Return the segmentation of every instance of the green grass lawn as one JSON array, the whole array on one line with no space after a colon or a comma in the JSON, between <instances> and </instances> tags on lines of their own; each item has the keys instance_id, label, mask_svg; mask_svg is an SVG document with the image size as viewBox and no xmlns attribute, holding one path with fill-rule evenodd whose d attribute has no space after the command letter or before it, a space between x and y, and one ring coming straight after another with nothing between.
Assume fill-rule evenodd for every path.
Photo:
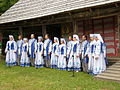
<instances>
[{"instance_id":1,"label":"green grass lawn","mask_svg":"<svg viewBox=\"0 0 120 90\"><path fill-rule=\"evenodd\" d=\"M84 73L83 72L75 73L75 77L71 77L72 73L73 72L61 71L53 69L44 68L36 69L34 67L26 68L28 67L22 68L24 67L19 67L15 66L10 68L6 68L5 63L0 61L0 90L120 90L120 83L109 81L98 80L94 79L94 77Z\"/></svg>"}]
</instances>

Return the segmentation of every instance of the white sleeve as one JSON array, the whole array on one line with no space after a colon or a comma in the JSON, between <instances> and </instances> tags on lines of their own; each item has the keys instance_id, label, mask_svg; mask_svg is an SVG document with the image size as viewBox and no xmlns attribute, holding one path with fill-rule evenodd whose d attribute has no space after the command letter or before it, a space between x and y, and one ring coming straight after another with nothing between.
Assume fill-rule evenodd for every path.
<instances>
[{"instance_id":1,"label":"white sleeve","mask_svg":"<svg viewBox=\"0 0 120 90\"><path fill-rule=\"evenodd\" d=\"M107 51L106 45L103 46L104 58L106 58L106 49Z\"/></svg>"},{"instance_id":2,"label":"white sleeve","mask_svg":"<svg viewBox=\"0 0 120 90\"><path fill-rule=\"evenodd\" d=\"M17 44L14 40L14 49L16 53L17 51Z\"/></svg>"},{"instance_id":3,"label":"white sleeve","mask_svg":"<svg viewBox=\"0 0 120 90\"><path fill-rule=\"evenodd\" d=\"M58 47L58 55L60 55L60 44Z\"/></svg>"},{"instance_id":4,"label":"white sleeve","mask_svg":"<svg viewBox=\"0 0 120 90\"><path fill-rule=\"evenodd\" d=\"M27 53L29 51L29 47L27 42Z\"/></svg>"},{"instance_id":5,"label":"white sleeve","mask_svg":"<svg viewBox=\"0 0 120 90\"><path fill-rule=\"evenodd\" d=\"M30 43L30 39L28 42L28 43L29 48L31 44Z\"/></svg>"},{"instance_id":6,"label":"white sleeve","mask_svg":"<svg viewBox=\"0 0 120 90\"><path fill-rule=\"evenodd\" d=\"M88 55L89 51L90 53L90 42L87 46L87 49L85 53L85 56Z\"/></svg>"},{"instance_id":7,"label":"white sleeve","mask_svg":"<svg viewBox=\"0 0 120 90\"><path fill-rule=\"evenodd\" d=\"M71 43L69 41L67 44L67 55L71 54L70 53L70 50L71 46L70 48Z\"/></svg>"},{"instance_id":8,"label":"white sleeve","mask_svg":"<svg viewBox=\"0 0 120 90\"><path fill-rule=\"evenodd\" d=\"M67 53L67 49L65 45L64 47L64 55L65 57Z\"/></svg>"},{"instance_id":9,"label":"white sleeve","mask_svg":"<svg viewBox=\"0 0 120 90\"><path fill-rule=\"evenodd\" d=\"M81 49L82 45L83 44L79 43L79 54L81 54L82 50Z\"/></svg>"},{"instance_id":10,"label":"white sleeve","mask_svg":"<svg viewBox=\"0 0 120 90\"><path fill-rule=\"evenodd\" d=\"M42 42L42 47L40 48L42 48L41 52L43 55L44 48L44 44Z\"/></svg>"},{"instance_id":11,"label":"white sleeve","mask_svg":"<svg viewBox=\"0 0 120 90\"><path fill-rule=\"evenodd\" d=\"M77 43L77 56L81 55L80 54L80 43Z\"/></svg>"},{"instance_id":12,"label":"white sleeve","mask_svg":"<svg viewBox=\"0 0 120 90\"><path fill-rule=\"evenodd\" d=\"M37 44L37 40L36 39L34 43L36 47Z\"/></svg>"},{"instance_id":13,"label":"white sleeve","mask_svg":"<svg viewBox=\"0 0 120 90\"><path fill-rule=\"evenodd\" d=\"M6 44L5 52L9 51L8 50L8 41Z\"/></svg>"},{"instance_id":14,"label":"white sleeve","mask_svg":"<svg viewBox=\"0 0 120 90\"><path fill-rule=\"evenodd\" d=\"M96 45L95 54L96 57L99 57L101 49L101 43L97 43Z\"/></svg>"},{"instance_id":15,"label":"white sleeve","mask_svg":"<svg viewBox=\"0 0 120 90\"><path fill-rule=\"evenodd\" d=\"M28 43L28 47L29 49L28 53L29 51L29 55L31 55L31 43L29 39Z\"/></svg>"},{"instance_id":16,"label":"white sleeve","mask_svg":"<svg viewBox=\"0 0 120 90\"><path fill-rule=\"evenodd\" d=\"M49 46L49 51L47 52L51 53L52 51L52 41L50 41Z\"/></svg>"},{"instance_id":17,"label":"white sleeve","mask_svg":"<svg viewBox=\"0 0 120 90\"><path fill-rule=\"evenodd\" d=\"M37 44L35 44L35 52L37 52Z\"/></svg>"},{"instance_id":18,"label":"white sleeve","mask_svg":"<svg viewBox=\"0 0 120 90\"><path fill-rule=\"evenodd\" d=\"M34 43L35 47L34 48L34 52L36 52L35 49L37 45L37 41L36 39Z\"/></svg>"},{"instance_id":19,"label":"white sleeve","mask_svg":"<svg viewBox=\"0 0 120 90\"><path fill-rule=\"evenodd\" d=\"M58 55L59 55L59 45L56 45L56 49L55 54Z\"/></svg>"}]
</instances>

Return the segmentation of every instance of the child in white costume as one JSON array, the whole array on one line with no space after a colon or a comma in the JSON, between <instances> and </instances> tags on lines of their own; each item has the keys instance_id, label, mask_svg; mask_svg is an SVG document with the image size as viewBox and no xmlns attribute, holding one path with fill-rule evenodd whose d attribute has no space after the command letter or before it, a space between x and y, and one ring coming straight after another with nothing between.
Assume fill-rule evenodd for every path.
<instances>
[{"instance_id":1,"label":"child in white costume","mask_svg":"<svg viewBox=\"0 0 120 90\"><path fill-rule=\"evenodd\" d=\"M6 55L6 65L16 65L16 57L17 59L16 55L17 49L17 45L15 41L14 42L14 38L13 35L9 35L9 40L6 45L5 51Z\"/></svg>"},{"instance_id":2,"label":"child in white costume","mask_svg":"<svg viewBox=\"0 0 120 90\"><path fill-rule=\"evenodd\" d=\"M66 47L66 42L64 38L61 38L60 42L61 40L61 43L59 47L59 52L58 65L58 69L61 70L66 70L66 66L67 68L66 63L66 54L67 56Z\"/></svg>"},{"instance_id":3,"label":"child in white costume","mask_svg":"<svg viewBox=\"0 0 120 90\"><path fill-rule=\"evenodd\" d=\"M98 36L98 38L101 42L101 49L102 57L101 66L101 70L102 72L106 70L106 66L108 63L106 53L107 48L105 42L104 42L102 37L99 33Z\"/></svg>"},{"instance_id":4,"label":"child in white costume","mask_svg":"<svg viewBox=\"0 0 120 90\"><path fill-rule=\"evenodd\" d=\"M52 50L51 59L51 68L57 68L58 61L59 49L59 39L56 37L54 37L54 42L52 46Z\"/></svg>"},{"instance_id":5,"label":"child in white costume","mask_svg":"<svg viewBox=\"0 0 120 90\"><path fill-rule=\"evenodd\" d=\"M35 56L36 54L35 61L35 67L38 68L43 67L44 63L43 56L43 41L42 43L43 38L41 37L42 36L38 37L38 42L36 46L35 47L35 54L36 52Z\"/></svg>"},{"instance_id":6,"label":"child in white costume","mask_svg":"<svg viewBox=\"0 0 120 90\"><path fill-rule=\"evenodd\" d=\"M25 38L22 40L24 41L22 47L22 53L20 63L21 63L20 66L23 67L29 67L30 65L30 63L28 55L28 48L29 50L28 45L28 40L29 39Z\"/></svg>"},{"instance_id":7,"label":"child in white costume","mask_svg":"<svg viewBox=\"0 0 120 90\"><path fill-rule=\"evenodd\" d=\"M68 69L69 71L75 69L73 70L77 72L80 71L81 64L80 59L79 55L80 57L80 46L79 39L78 35L73 35L73 38L72 47L69 60L68 65Z\"/></svg>"}]
</instances>

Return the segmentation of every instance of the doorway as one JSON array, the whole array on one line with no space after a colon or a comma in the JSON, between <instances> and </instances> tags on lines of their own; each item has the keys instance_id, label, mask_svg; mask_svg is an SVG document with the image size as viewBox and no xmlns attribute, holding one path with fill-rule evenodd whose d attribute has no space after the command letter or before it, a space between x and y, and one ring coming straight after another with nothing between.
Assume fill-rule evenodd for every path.
<instances>
[{"instance_id":1,"label":"doorway","mask_svg":"<svg viewBox=\"0 0 120 90\"><path fill-rule=\"evenodd\" d=\"M61 25L60 24L57 24L53 25L47 25L46 32L47 33L48 33L53 41L54 37L62 38L61 37Z\"/></svg>"}]
</instances>

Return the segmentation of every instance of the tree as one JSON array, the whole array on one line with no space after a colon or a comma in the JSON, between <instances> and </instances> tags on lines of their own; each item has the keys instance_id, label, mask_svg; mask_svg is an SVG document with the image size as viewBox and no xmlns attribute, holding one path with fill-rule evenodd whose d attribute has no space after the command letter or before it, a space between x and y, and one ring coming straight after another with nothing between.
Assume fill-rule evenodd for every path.
<instances>
[{"instance_id":1,"label":"tree","mask_svg":"<svg viewBox=\"0 0 120 90\"><path fill-rule=\"evenodd\" d=\"M15 4L18 0L0 0L0 15L10 8L11 6Z\"/></svg>"}]
</instances>

